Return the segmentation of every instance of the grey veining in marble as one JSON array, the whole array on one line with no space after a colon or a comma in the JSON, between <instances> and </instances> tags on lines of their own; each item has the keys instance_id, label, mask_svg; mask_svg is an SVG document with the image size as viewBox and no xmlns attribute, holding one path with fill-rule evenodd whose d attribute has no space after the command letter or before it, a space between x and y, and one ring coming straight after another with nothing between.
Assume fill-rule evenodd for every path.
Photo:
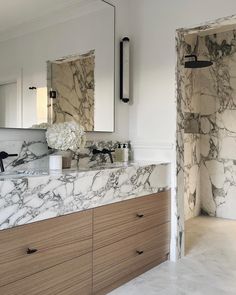
<instances>
[{"instance_id":1,"label":"grey veining in marble","mask_svg":"<svg viewBox=\"0 0 236 295\"><path fill-rule=\"evenodd\" d=\"M49 154L53 153L53 150L49 150L46 141L35 141L31 142L21 141L0 141L0 151L5 151L10 153L19 155L15 157L10 157L3 160L6 171L19 170L35 169L39 170L43 170L48 169L48 158ZM79 149L74 156L72 163L72 167L77 167L77 160L79 167L93 167L103 163L110 162L109 155L100 154L94 156L92 152L94 148L99 149L105 148L110 150L114 150L120 142L116 141L94 141L88 140L84 148ZM128 143L130 147L130 141L126 141L123 143Z\"/></svg>"},{"instance_id":2,"label":"grey veining in marble","mask_svg":"<svg viewBox=\"0 0 236 295\"><path fill-rule=\"evenodd\" d=\"M49 78L47 79L51 89L56 90L57 96L52 102L53 111L53 117L49 118L49 122L58 123L74 120L82 125L85 129L85 131L94 131L94 117L95 105L94 101L95 91L95 50L92 50L85 54L63 58L52 62L48 62L48 66L51 69L47 71L51 76L51 82ZM51 114L51 102L49 105L49 117Z\"/></svg>"},{"instance_id":3,"label":"grey veining in marble","mask_svg":"<svg viewBox=\"0 0 236 295\"><path fill-rule=\"evenodd\" d=\"M192 71L195 77L193 87L198 95L193 96L191 100L198 100L200 105L200 150L201 154L200 173L201 180L199 184L201 207L205 214L213 216L236 219L236 214L234 209L236 205L234 173L234 160L236 160L236 95L235 77L236 73L236 31L231 30L207 36L199 37L197 42L196 49L202 56L206 56L214 62L213 66L204 70Z\"/></svg>"},{"instance_id":4,"label":"grey veining in marble","mask_svg":"<svg viewBox=\"0 0 236 295\"><path fill-rule=\"evenodd\" d=\"M84 171L65 171L60 174L52 174L40 176L2 179L0 177L0 229L8 228L45 219L99 206L166 190L170 188L170 164L147 165L133 164L126 167L120 167L111 169L95 170L83 172Z\"/></svg>"},{"instance_id":5,"label":"grey veining in marble","mask_svg":"<svg viewBox=\"0 0 236 295\"><path fill-rule=\"evenodd\" d=\"M0 141L0 151L5 151L10 154L17 154L17 157L10 157L3 160L4 166L6 171L16 170L23 169L33 169L35 168L40 169L44 169L48 167L48 156L52 151L48 151L48 147L45 141L19 141L21 140L16 141L10 140L12 141Z\"/></svg>"},{"instance_id":6,"label":"grey veining in marble","mask_svg":"<svg viewBox=\"0 0 236 295\"><path fill-rule=\"evenodd\" d=\"M184 166L184 207L185 221L195 216L199 215L201 207L200 194L200 134L184 134L184 157L185 161Z\"/></svg>"},{"instance_id":7,"label":"grey veining in marble","mask_svg":"<svg viewBox=\"0 0 236 295\"><path fill-rule=\"evenodd\" d=\"M194 28L177 30L176 40L177 62L176 72L177 86L177 133L176 142L177 164L177 181L176 212L178 228L177 233L177 250L180 257L183 252L180 248L181 240L184 236L184 218L188 219L199 214L199 207L207 215L236 219L236 206L234 174L234 166L236 146L235 127L236 119L236 90L235 86L236 66L235 52L236 46L236 33L231 26L236 23L236 16L229 16L202 25ZM200 60L213 60L213 65L207 68L199 69L184 69L184 56L188 54L196 54ZM223 25L228 25L229 30L221 30ZM196 34L200 31L205 33L200 36Z\"/></svg>"}]
</instances>

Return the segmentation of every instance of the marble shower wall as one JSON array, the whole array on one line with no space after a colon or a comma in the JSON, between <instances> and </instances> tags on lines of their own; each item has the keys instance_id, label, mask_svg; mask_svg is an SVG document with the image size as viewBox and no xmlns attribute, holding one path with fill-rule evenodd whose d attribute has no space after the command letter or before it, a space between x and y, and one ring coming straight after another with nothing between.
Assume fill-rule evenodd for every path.
<instances>
[{"instance_id":1,"label":"marble shower wall","mask_svg":"<svg viewBox=\"0 0 236 295\"><path fill-rule=\"evenodd\" d=\"M201 209L202 213L212 216L234 219L236 219L236 31L232 30L231 31L223 32L212 35L197 37L195 34L185 37L184 54L195 53L199 59L206 59L214 61L213 66L202 69L182 69L183 85L184 143L184 200L185 220L198 215Z\"/></svg>"},{"instance_id":2,"label":"marble shower wall","mask_svg":"<svg viewBox=\"0 0 236 295\"><path fill-rule=\"evenodd\" d=\"M183 117L184 121L183 124L184 156L184 218L187 220L200 214L200 203L201 205L200 196L200 106L198 89L196 86L198 82L196 72L190 69L186 69L182 67L181 70L181 74L183 78L182 94L183 94ZM198 44L198 40L197 35L193 34L185 38L185 54L191 54L196 51Z\"/></svg>"},{"instance_id":3,"label":"marble shower wall","mask_svg":"<svg viewBox=\"0 0 236 295\"><path fill-rule=\"evenodd\" d=\"M184 156L185 160L184 165L184 207L185 221L200 214L200 208L201 204L200 197L200 134L188 133L190 134L184 134Z\"/></svg>"},{"instance_id":4,"label":"marble shower wall","mask_svg":"<svg viewBox=\"0 0 236 295\"><path fill-rule=\"evenodd\" d=\"M229 216L230 210L236 212L236 208L233 196L235 188L235 161L234 157L229 158L229 150L233 154L236 150L234 146L230 146L227 141L236 144L235 136L231 136L236 125L233 122L235 117L232 113L235 99L233 94L235 93L233 85L236 74L234 61L234 55L235 41L233 36L234 32L223 33L228 37L219 34L200 38L196 38L197 33L202 32L206 35L206 30L221 30L223 26L231 26L236 24L236 15L228 16L191 28L181 28L176 31L176 51L177 55L176 72L176 107L177 111L176 128L176 193L173 213L176 217L174 221L173 230L175 233L175 243L176 257L180 258L184 255L185 215L190 216L190 212L197 210L198 202L193 203L194 198L188 193L196 185L189 182L185 190L185 184L191 177L186 175L196 175L195 172L185 174L188 156L191 160L187 150L191 151L195 150L198 158L192 154L192 159L197 159L200 163L199 176L196 188L196 196L200 194L200 203L208 214L218 216ZM211 68L190 70L184 68L184 55L195 53L201 57L210 58L210 53L218 56L217 60ZM231 121L225 111L224 122L226 116L227 126L223 127L225 123L217 119L212 109L216 109L219 103L228 106L228 110L231 114ZM219 144L219 137L217 132L214 133L216 122L218 122L219 129L223 131L224 143ZM221 197L222 203L216 207L216 200L219 199L216 195ZM214 42L209 42L209 40L216 37L221 38ZM219 158L218 155L222 156L222 151L228 155L224 158ZM199 118L199 123L193 122L194 118ZM232 61L226 67L227 59ZM194 132L191 134L191 126L194 126ZM208 48L204 45L207 39ZM197 128L200 129L199 133L195 133ZM213 163L216 168L210 168ZM218 188L213 184L217 182ZM203 161L205 155L207 161ZM205 46L199 46L200 43ZM187 119L191 119L192 123ZM203 195L205 197L202 202Z\"/></svg>"},{"instance_id":5,"label":"marble shower wall","mask_svg":"<svg viewBox=\"0 0 236 295\"><path fill-rule=\"evenodd\" d=\"M236 30L229 31L203 37L200 38L199 51L202 56L205 56L214 61L214 65L202 73L201 78L199 75L198 87L201 92L200 96L201 106L201 195L202 209L207 215L225 218L236 219Z\"/></svg>"}]
</instances>

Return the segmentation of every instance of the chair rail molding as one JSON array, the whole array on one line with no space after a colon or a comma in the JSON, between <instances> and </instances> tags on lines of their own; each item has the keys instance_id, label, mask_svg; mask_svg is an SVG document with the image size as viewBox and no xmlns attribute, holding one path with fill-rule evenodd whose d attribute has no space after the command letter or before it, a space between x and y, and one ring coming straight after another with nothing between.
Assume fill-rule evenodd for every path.
<instances>
[{"instance_id":1,"label":"chair rail molding","mask_svg":"<svg viewBox=\"0 0 236 295\"><path fill-rule=\"evenodd\" d=\"M135 149L155 149L168 150L172 150L174 149L174 145L175 144L166 142L150 141L132 141L132 147Z\"/></svg>"}]
</instances>

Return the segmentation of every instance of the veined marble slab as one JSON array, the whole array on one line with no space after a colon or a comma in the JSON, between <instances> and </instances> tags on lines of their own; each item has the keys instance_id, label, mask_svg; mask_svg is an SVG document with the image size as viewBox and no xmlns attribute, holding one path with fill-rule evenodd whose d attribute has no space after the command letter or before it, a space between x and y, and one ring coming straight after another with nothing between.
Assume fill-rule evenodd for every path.
<instances>
[{"instance_id":1,"label":"veined marble slab","mask_svg":"<svg viewBox=\"0 0 236 295\"><path fill-rule=\"evenodd\" d=\"M50 70L47 72L51 74L51 82L49 76L48 79L51 88L55 90L57 94L57 98L53 100L53 118L49 119L54 123L59 123L73 120L81 124L85 129L85 131L94 131L94 120L95 104L94 100L95 92L95 82L94 78L95 62L95 50L92 50L87 53L80 55L67 57L54 61L48 63ZM49 104L49 109L52 107Z\"/></svg>"},{"instance_id":2,"label":"veined marble slab","mask_svg":"<svg viewBox=\"0 0 236 295\"><path fill-rule=\"evenodd\" d=\"M176 154L176 173L177 177L176 202L173 207L176 215L176 251L178 258L184 254L184 218L194 217L199 211L199 204L204 213L212 216L236 219L236 185L235 181L236 139L236 77L236 32L234 26L236 22L235 15L209 22L194 28L177 29L176 40L177 62L176 72L177 88L177 119ZM213 61L213 66L202 69L188 69L184 68L185 57L189 54L197 54L199 59ZM192 161L196 156L200 154L199 161Z\"/></svg>"},{"instance_id":3,"label":"veined marble slab","mask_svg":"<svg viewBox=\"0 0 236 295\"><path fill-rule=\"evenodd\" d=\"M170 164L166 163L158 164L133 164L126 167L122 167L88 171L64 171L59 174L53 174L18 178L10 177L6 179L0 178L0 230L11 228L16 226L67 214L108 204L138 197L170 189Z\"/></svg>"},{"instance_id":4,"label":"veined marble slab","mask_svg":"<svg viewBox=\"0 0 236 295\"><path fill-rule=\"evenodd\" d=\"M30 170L39 169L43 170L48 169L48 164L49 160L48 158L49 154L53 153L53 150L49 150L46 141L32 141L32 142L21 140L23 141L13 141L15 140L7 141L0 141L0 151L5 151L11 154L19 154L15 157L10 157L3 160L4 166L6 171ZM102 140L98 141L87 140L85 147L80 149L76 152L72 161L72 167L77 167L77 163L79 159L79 167L93 167L103 163L110 162L109 155L105 154L93 155L93 149L101 149L105 148L110 150L114 150L118 145L125 143L130 145L130 142L127 140L122 142L118 141L106 141Z\"/></svg>"}]
</instances>

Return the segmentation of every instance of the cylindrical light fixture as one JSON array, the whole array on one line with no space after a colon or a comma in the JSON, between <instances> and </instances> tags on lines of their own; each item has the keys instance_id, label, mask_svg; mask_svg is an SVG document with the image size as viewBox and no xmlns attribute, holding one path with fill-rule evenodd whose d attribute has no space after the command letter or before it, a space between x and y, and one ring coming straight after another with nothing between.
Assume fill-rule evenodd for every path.
<instances>
[{"instance_id":1,"label":"cylindrical light fixture","mask_svg":"<svg viewBox=\"0 0 236 295\"><path fill-rule=\"evenodd\" d=\"M124 103L128 103L130 99L130 40L128 37L124 37L120 43L120 98Z\"/></svg>"}]
</instances>

